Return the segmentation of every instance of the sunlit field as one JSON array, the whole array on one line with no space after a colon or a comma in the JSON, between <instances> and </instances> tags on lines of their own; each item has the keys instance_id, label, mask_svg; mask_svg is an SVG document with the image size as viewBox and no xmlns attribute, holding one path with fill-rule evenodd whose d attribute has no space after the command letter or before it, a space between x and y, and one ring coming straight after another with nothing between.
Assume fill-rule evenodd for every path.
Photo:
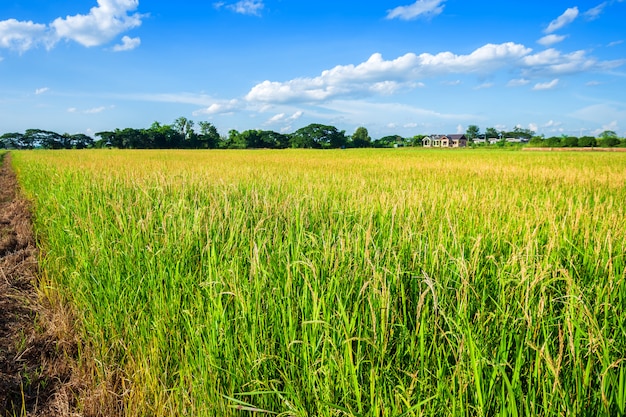
<instances>
[{"instance_id":1,"label":"sunlit field","mask_svg":"<svg viewBox=\"0 0 626 417\"><path fill-rule=\"evenodd\" d=\"M558 153L462 150L373 149L337 151L13 151L13 162L26 195L33 200L37 236L41 249L42 288L73 306L84 344L81 354L92 356L97 384L113 377L127 416L234 416L278 414L284 416L502 416L622 415L626 414L626 153Z\"/></svg>"}]
</instances>

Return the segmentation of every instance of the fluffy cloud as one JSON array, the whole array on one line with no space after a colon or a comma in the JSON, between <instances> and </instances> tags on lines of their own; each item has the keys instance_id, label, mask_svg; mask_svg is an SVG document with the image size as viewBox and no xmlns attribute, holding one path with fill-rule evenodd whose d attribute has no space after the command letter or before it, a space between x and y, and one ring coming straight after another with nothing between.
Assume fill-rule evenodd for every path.
<instances>
[{"instance_id":1,"label":"fluffy cloud","mask_svg":"<svg viewBox=\"0 0 626 417\"><path fill-rule=\"evenodd\" d=\"M424 53L420 54L408 53L392 60L385 60L380 53L375 53L366 61L359 64L342 65L323 71L317 77L303 77L281 82L266 80L252 87L245 97L247 101L265 103L314 102L378 95L391 95L401 91L407 91L424 85L421 80L425 78L445 77L454 74L474 74L482 77L495 74L503 68L520 76L508 82L507 86L521 86L530 83L529 78L552 77L585 72L610 70L625 64L626 60L601 61L587 55L585 51L576 51L569 53L564 53L552 48L533 53L531 49L519 44L508 42L501 44L487 44L468 54L460 55L449 52L443 52L436 54ZM553 88L555 85L536 84L535 89ZM492 86L486 83L483 88Z\"/></svg>"},{"instance_id":2,"label":"fluffy cloud","mask_svg":"<svg viewBox=\"0 0 626 417\"><path fill-rule=\"evenodd\" d=\"M299 119L304 115L303 111L297 111L292 114L288 115L285 113L280 113L273 116L269 119L267 121L265 124L268 125L283 123L291 123Z\"/></svg>"},{"instance_id":3,"label":"fluffy cloud","mask_svg":"<svg viewBox=\"0 0 626 417\"><path fill-rule=\"evenodd\" d=\"M72 40L84 46L88 47L101 45L110 41L120 34L126 31L141 25L143 16L137 13L132 13L138 6L138 0L98 0L98 6L91 9L88 15L79 14L56 19L48 25L11 19L0 21L0 47L17 50L23 52L41 44L50 49L60 40ZM124 42L121 47L127 47L133 44Z\"/></svg>"},{"instance_id":4,"label":"fluffy cloud","mask_svg":"<svg viewBox=\"0 0 626 417\"><path fill-rule=\"evenodd\" d=\"M410 20L415 19L420 16L432 17L441 14L444 8L443 4L446 0L417 0L414 4L406 6L400 6L388 11L387 19L391 19L398 18L404 20Z\"/></svg>"},{"instance_id":5,"label":"fluffy cloud","mask_svg":"<svg viewBox=\"0 0 626 417\"><path fill-rule=\"evenodd\" d=\"M95 46L103 44L111 40L121 33L141 25L141 15L136 13L129 15L128 13L134 11L138 6L138 0L98 0L98 6L91 9L89 14L85 15L80 14L63 18L58 18L53 21L50 26L59 38L73 40L87 47Z\"/></svg>"},{"instance_id":6,"label":"fluffy cloud","mask_svg":"<svg viewBox=\"0 0 626 417\"><path fill-rule=\"evenodd\" d=\"M45 93L50 90L49 89L48 87L42 87L44 88L39 88L35 90L35 94L38 95L40 95Z\"/></svg>"},{"instance_id":7,"label":"fluffy cloud","mask_svg":"<svg viewBox=\"0 0 626 417\"><path fill-rule=\"evenodd\" d=\"M231 113L241 107L239 101L235 99L225 101L212 103L207 107L203 109L193 112L193 116L205 115L226 114Z\"/></svg>"},{"instance_id":8,"label":"fluffy cloud","mask_svg":"<svg viewBox=\"0 0 626 417\"><path fill-rule=\"evenodd\" d=\"M588 57L585 51L581 50L565 54L557 50L551 48L535 54L529 55L523 58L522 62L524 63L523 73L527 75L533 75L537 76L546 75L557 75L570 74L588 71L599 70L609 70L620 66L626 63L626 60L600 61L592 57Z\"/></svg>"},{"instance_id":9,"label":"fluffy cloud","mask_svg":"<svg viewBox=\"0 0 626 417\"><path fill-rule=\"evenodd\" d=\"M530 81L526 79L522 78L518 79L514 79L510 80L507 84L508 87L517 87L526 85L530 83Z\"/></svg>"},{"instance_id":10,"label":"fluffy cloud","mask_svg":"<svg viewBox=\"0 0 626 417\"><path fill-rule=\"evenodd\" d=\"M124 36L122 39L122 44L114 45L113 50L117 52L122 51L128 51L136 48L140 45L141 41L139 37L133 38L128 37L130 36Z\"/></svg>"},{"instance_id":11,"label":"fluffy cloud","mask_svg":"<svg viewBox=\"0 0 626 417\"><path fill-rule=\"evenodd\" d=\"M552 79L554 80L548 82L542 83L537 83L533 88L533 90L547 90L555 88L558 84L559 83L559 79Z\"/></svg>"},{"instance_id":12,"label":"fluffy cloud","mask_svg":"<svg viewBox=\"0 0 626 417\"><path fill-rule=\"evenodd\" d=\"M14 19L0 21L0 47L4 48L17 50L23 52L41 43L49 44L51 39L46 25L33 23L32 21L18 21Z\"/></svg>"},{"instance_id":13,"label":"fluffy cloud","mask_svg":"<svg viewBox=\"0 0 626 417\"><path fill-rule=\"evenodd\" d=\"M561 42L567 37L563 35L561 35L550 34L540 38L537 42L540 44L544 46L550 46L557 43Z\"/></svg>"},{"instance_id":14,"label":"fluffy cloud","mask_svg":"<svg viewBox=\"0 0 626 417\"><path fill-rule=\"evenodd\" d=\"M322 72L320 76L312 78L299 78L284 82L278 82L266 80L252 88L245 98L250 101L272 102L307 101L321 101L342 96L381 94L390 94L402 88L411 88L424 85L416 80L422 77L455 73L474 73L489 72L522 58L529 53L530 49L516 43L505 43L500 45L488 44L467 55L457 55L450 52L444 52L434 55L427 53L419 54L409 53L392 60L384 60L380 53L375 53L366 61L357 65L342 65Z\"/></svg>"},{"instance_id":15,"label":"fluffy cloud","mask_svg":"<svg viewBox=\"0 0 626 417\"><path fill-rule=\"evenodd\" d=\"M552 21L543 32L548 34L560 29L574 21L578 17L579 11L577 7L571 7L573 8L568 8L565 12L556 19Z\"/></svg>"}]
</instances>

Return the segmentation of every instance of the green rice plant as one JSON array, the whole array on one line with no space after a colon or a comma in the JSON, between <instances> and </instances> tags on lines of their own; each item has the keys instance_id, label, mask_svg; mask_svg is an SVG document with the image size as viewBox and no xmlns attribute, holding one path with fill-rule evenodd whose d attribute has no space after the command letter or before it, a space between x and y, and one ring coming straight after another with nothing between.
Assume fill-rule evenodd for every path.
<instances>
[{"instance_id":1,"label":"green rice plant","mask_svg":"<svg viewBox=\"0 0 626 417\"><path fill-rule=\"evenodd\" d=\"M25 192L33 199L37 234L42 248L42 289L63 298L76 311L87 357L101 381L117 374L126 415L264 415L302 416L621 415L625 407L626 310L625 247L626 155L615 153L538 153L483 151L446 152L416 149L372 150L339 151L77 151L15 152L13 161Z\"/></svg>"}]
</instances>

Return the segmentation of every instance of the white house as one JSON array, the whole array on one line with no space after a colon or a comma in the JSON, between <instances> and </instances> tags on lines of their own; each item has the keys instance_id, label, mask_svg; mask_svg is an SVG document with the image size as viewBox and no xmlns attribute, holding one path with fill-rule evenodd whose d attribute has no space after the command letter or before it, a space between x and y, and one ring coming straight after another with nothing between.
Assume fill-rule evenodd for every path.
<instances>
[{"instance_id":1,"label":"white house","mask_svg":"<svg viewBox=\"0 0 626 417\"><path fill-rule=\"evenodd\" d=\"M422 139L423 145L425 147L431 147L454 148L467 147L467 139L464 134L452 134L450 135L433 135L427 136Z\"/></svg>"}]
</instances>

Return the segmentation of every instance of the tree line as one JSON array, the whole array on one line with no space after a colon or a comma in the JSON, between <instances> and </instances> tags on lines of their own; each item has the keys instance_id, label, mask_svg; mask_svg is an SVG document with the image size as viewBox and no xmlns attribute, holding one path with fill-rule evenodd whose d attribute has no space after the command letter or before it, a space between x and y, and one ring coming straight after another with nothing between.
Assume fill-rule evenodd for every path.
<instances>
[{"instance_id":1,"label":"tree line","mask_svg":"<svg viewBox=\"0 0 626 417\"><path fill-rule=\"evenodd\" d=\"M477 144L484 141L493 146L517 146L509 140L516 139L516 143L536 147L626 147L626 138L619 138L615 131L607 130L600 133L597 137L588 135L579 137L566 135L546 137L543 135L537 135L531 130L517 127L510 131L499 131L494 128L487 128L484 133L481 133L479 127L475 125L470 125L465 134L469 141Z\"/></svg>"},{"instance_id":2,"label":"tree line","mask_svg":"<svg viewBox=\"0 0 626 417\"><path fill-rule=\"evenodd\" d=\"M231 129L227 136L220 135L215 126L210 122L202 121L197 124L183 116L171 124L162 124L155 122L148 128L140 129L132 128L116 129L112 131L95 132L96 140L84 134L71 135L38 129L29 129L24 132L5 133L0 138L0 147L19 149L72 149L112 147L122 149L238 149L261 148L279 149L286 148L310 148L323 149L353 147L393 146L393 144L406 141L399 136L384 137L377 141L372 140L366 128L360 127L351 136L333 126L314 123L288 134L267 130L248 130L241 132Z\"/></svg>"},{"instance_id":3,"label":"tree line","mask_svg":"<svg viewBox=\"0 0 626 417\"><path fill-rule=\"evenodd\" d=\"M226 136L220 135L213 123L202 121L197 123L184 117L180 117L171 124L162 124L156 121L147 129L126 128L94 133L97 139L84 134L64 134L38 129L29 129L22 133L16 132L0 135L0 148L19 149L32 149L36 148L51 149L117 148L122 149L245 149L266 148L270 149L301 148L327 149L348 148L422 146L422 140L426 135L418 135L406 138L398 135L392 135L373 140L365 127L358 127L353 134L349 135L333 126L316 123L310 124L291 133L281 133L270 130L253 129L244 131L230 130ZM626 139L620 138L612 131L604 131L598 138L590 136L575 137L569 136L550 137L536 136L533 131L517 127L512 131L499 131L494 128L487 128L483 134L477 125L470 125L465 134L472 146L516 146L506 141L511 138L521 139L530 146L561 147L602 147L626 146Z\"/></svg>"}]
</instances>

